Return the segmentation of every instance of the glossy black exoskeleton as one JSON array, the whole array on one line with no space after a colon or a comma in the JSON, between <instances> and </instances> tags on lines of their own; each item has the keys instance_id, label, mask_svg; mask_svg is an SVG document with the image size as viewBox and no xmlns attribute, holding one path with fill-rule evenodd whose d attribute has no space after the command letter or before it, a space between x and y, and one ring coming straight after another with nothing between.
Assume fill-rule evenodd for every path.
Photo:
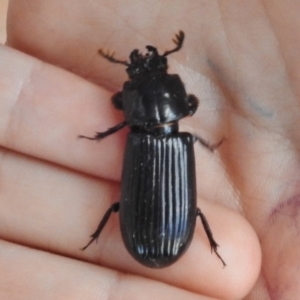
<instances>
[{"instance_id":1,"label":"glossy black exoskeleton","mask_svg":"<svg viewBox=\"0 0 300 300\"><path fill-rule=\"evenodd\" d=\"M194 114L198 106L198 99L193 95L187 95L183 82L177 74L167 74L167 56L181 48L184 40L184 34L181 30L173 40L176 47L160 55L155 47L146 45L147 53L143 54L136 49L130 53L130 62L118 60L112 55L99 50L100 54L111 62L125 65L129 80L124 83L122 91L115 94L112 98L112 102L116 109L124 110L125 121L103 132L99 132L93 137L79 136L93 140L99 140L121 129L127 125L131 131L128 135L124 158L120 200L108 209L90 240L83 250L98 238L112 212L120 212L120 227L124 243L129 253L144 266L155 268L162 268L170 265L177 261L187 249L191 242L194 232L196 219L199 215L212 249L220 259L225 267L225 263L217 251L218 246L214 239L207 220L196 204L196 188L195 165L193 144L196 139L211 151L219 145L212 146L200 138L185 132L178 132L178 121L183 118Z\"/></svg>"}]
</instances>

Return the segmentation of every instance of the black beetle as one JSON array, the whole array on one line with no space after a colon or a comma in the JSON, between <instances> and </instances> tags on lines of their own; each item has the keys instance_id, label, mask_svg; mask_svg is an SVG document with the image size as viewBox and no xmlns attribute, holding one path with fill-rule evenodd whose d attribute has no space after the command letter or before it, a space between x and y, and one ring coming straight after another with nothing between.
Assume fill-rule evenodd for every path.
<instances>
[{"instance_id":1,"label":"black beetle","mask_svg":"<svg viewBox=\"0 0 300 300\"><path fill-rule=\"evenodd\" d=\"M92 140L100 140L128 125L131 131L128 135L124 157L121 190L120 202L114 203L106 212L96 230L91 236L90 242L82 249L85 250L93 241L97 240L112 212L120 212L120 225L123 241L129 253L142 265L153 268L161 268L169 266L179 259L189 246L194 233L196 217L200 217L211 247L225 267L225 263L217 251L218 245L215 241L206 218L196 204L196 187L195 162L193 144L197 140L211 151L219 145L210 145L202 139L186 132L178 132L178 121L183 118L194 114L198 106L198 99L193 95L187 95L183 82L177 74L167 74L167 56L181 49L184 39L184 33L180 31L173 40L176 47L160 55L154 46L146 46L147 52L145 56L136 49L130 53L130 62L115 59L113 54L106 53L100 49L99 54L111 62L125 65L129 80L124 83L122 92L116 93L112 98L112 103L116 109L123 110L125 117L125 121L103 132L97 132L94 137L79 136Z\"/></svg>"}]
</instances>

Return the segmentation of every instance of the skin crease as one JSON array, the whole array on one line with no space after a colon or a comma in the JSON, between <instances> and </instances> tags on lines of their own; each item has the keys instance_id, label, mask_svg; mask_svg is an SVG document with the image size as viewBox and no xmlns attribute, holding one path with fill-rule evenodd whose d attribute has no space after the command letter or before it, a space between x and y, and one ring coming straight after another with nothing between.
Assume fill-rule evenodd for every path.
<instances>
[{"instance_id":1,"label":"skin crease","mask_svg":"<svg viewBox=\"0 0 300 300\"><path fill-rule=\"evenodd\" d=\"M237 299L258 300L297 299L299 292L299 157L299 97L300 93L298 13L300 4L296 1L146 1L91 1L74 1L11 0L9 6L7 47L0 47L0 111L1 175L0 245L1 299L12 299ZM122 157L127 130L123 130L99 143L75 139L78 134L92 135L96 131L102 131L122 121L122 114L114 109L109 100L112 94L120 89L126 77L124 68L107 62L96 53L100 47L114 51L117 58L125 59L133 48L143 49L148 44L156 46L162 52L173 47L171 40L180 29L187 33L183 49L169 58L170 73L179 73L188 91L200 99L199 109L193 117L182 120L180 129L197 134L214 144L225 136L224 144L213 154L196 144L198 203L208 219L215 237L220 246L219 251L228 265L224 269L215 255L211 255L208 243L199 220L192 244L182 259L172 267L161 270L151 270L139 265L128 255L121 240L117 215L112 217L99 240L84 252L78 251L85 243L109 205L118 199ZM258 235L262 252L262 268L257 282L261 262Z\"/></svg>"}]
</instances>

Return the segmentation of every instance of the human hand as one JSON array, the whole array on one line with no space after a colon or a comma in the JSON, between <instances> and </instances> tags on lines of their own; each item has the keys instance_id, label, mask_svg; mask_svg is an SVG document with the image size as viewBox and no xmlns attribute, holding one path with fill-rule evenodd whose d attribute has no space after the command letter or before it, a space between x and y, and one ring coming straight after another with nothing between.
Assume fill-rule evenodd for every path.
<instances>
[{"instance_id":1,"label":"human hand","mask_svg":"<svg viewBox=\"0 0 300 300\"><path fill-rule=\"evenodd\" d=\"M51 64L58 65L100 85L96 86L85 80L6 48L2 49L2 76L1 143L4 148L2 161L3 205L0 217L1 237L9 242L2 242L1 269L6 274L7 282L21 290L28 289L37 298L45 298L46 284L49 297L80 298L89 295L117 298L121 295L126 299L140 298L185 299L237 299L245 295L255 281L260 262L259 250L254 232L239 214L243 214L250 222L261 239L264 257L261 281L247 299L267 299L267 294L285 299L297 294L297 282L293 283L290 278L297 278L297 184L297 108L297 64L294 60L295 36L289 36L290 26L295 26L297 19L284 20L285 11L297 11L286 4L268 5L263 9L262 3L219 3L218 7L211 3L189 1L181 12L173 1L171 7L160 4L159 12L153 2L140 4L141 11L147 11L147 17L137 13L137 2L118 4L59 2L32 1L30 6L15 0L10 3L8 44ZM99 143L76 140L78 134L88 135L114 125L123 119L121 114L113 109L109 100L111 95L107 90L119 90L125 78L123 67L111 65L96 54L100 47L115 51L119 59L126 58L133 47L142 50L147 43L164 50L169 48L171 38L180 28L187 33L183 50L170 58L170 72L179 73L190 92L198 96L201 102L196 115L181 122L181 129L199 135L213 143L225 136L226 140L215 155L196 145L199 205L205 213L220 246L219 250L228 265L224 270L216 257L210 254L208 242L199 221L192 245L181 260L170 268L159 270L145 269L130 258L121 241L118 218L112 217L97 243L82 253L78 249L84 245L110 203L117 201L125 132L121 132ZM103 267L94 266L85 262L102 265Z\"/></svg>"}]
</instances>

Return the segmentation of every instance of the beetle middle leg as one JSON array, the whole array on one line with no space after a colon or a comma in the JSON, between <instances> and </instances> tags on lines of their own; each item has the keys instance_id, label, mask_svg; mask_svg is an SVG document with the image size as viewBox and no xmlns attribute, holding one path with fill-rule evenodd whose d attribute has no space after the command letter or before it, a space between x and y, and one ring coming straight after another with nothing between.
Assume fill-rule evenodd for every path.
<instances>
[{"instance_id":1,"label":"beetle middle leg","mask_svg":"<svg viewBox=\"0 0 300 300\"><path fill-rule=\"evenodd\" d=\"M124 121L123 122L116 125L117 126L112 127L107 130L103 132L96 132L95 136L94 137L90 137L81 135L77 136L80 138L83 138L91 140L100 140L120 130L126 126L128 122Z\"/></svg>"},{"instance_id":2,"label":"beetle middle leg","mask_svg":"<svg viewBox=\"0 0 300 300\"><path fill-rule=\"evenodd\" d=\"M220 255L217 250L218 245L219 246L215 240L214 241L213 235L207 220L206 218L199 208L197 208L197 216L199 216L201 220L203 226L206 234L208 238L211 248L211 250L215 252L215 253L221 261L224 267L226 266L226 264Z\"/></svg>"},{"instance_id":3,"label":"beetle middle leg","mask_svg":"<svg viewBox=\"0 0 300 300\"><path fill-rule=\"evenodd\" d=\"M91 238L91 239L86 246L85 246L80 250L84 250L89 247L89 245L95 241L96 239L96 242L98 238L106 224L111 215L111 213L120 211L119 210L119 202L117 202L111 205L111 206L106 212L100 222L95 232L90 236Z\"/></svg>"},{"instance_id":4,"label":"beetle middle leg","mask_svg":"<svg viewBox=\"0 0 300 300\"><path fill-rule=\"evenodd\" d=\"M194 135L193 134L194 142L198 141L199 143L210 151L212 152L216 149L223 143L224 139L225 138L221 139L221 141L216 144L211 145L210 143L198 136Z\"/></svg>"}]
</instances>

